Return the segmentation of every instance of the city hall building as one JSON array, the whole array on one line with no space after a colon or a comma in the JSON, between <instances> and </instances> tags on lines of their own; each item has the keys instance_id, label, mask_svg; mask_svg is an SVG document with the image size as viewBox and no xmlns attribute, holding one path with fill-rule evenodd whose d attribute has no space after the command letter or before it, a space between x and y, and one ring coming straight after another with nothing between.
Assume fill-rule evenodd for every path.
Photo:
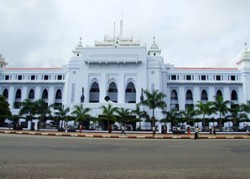
<instances>
[{"instance_id":1,"label":"city hall building","mask_svg":"<svg viewBox=\"0 0 250 179\"><path fill-rule=\"evenodd\" d=\"M234 68L199 68L179 67L169 64L165 64L159 48L154 37L150 49L142 45L131 37L124 37L122 30L122 21L120 22L120 34L112 37L105 36L103 41L95 41L94 46L84 46L81 38L77 45L73 50L73 54L67 65L57 68L7 68L7 61L0 55L0 92L6 99L10 105L12 114L18 114L20 107L20 102L26 99L32 101L43 99L46 103L51 104L56 103L65 107L72 107L77 104L83 103L84 107L88 107L92 109L90 115L97 116L102 113L100 106L105 105L108 96L113 106L135 109L136 104L140 102L144 90L158 90L166 95L167 110L174 108L180 110L184 110L190 105L194 105L199 101L205 102L214 100L214 96L219 94L223 96L224 100L230 100L237 104L244 103L250 99L250 52L245 45L240 58ZM156 110L156 119L162 119L162 114L160 110ZM141 107L150 114L152 112L145 107Z\"/></svg>"}]
</instances>

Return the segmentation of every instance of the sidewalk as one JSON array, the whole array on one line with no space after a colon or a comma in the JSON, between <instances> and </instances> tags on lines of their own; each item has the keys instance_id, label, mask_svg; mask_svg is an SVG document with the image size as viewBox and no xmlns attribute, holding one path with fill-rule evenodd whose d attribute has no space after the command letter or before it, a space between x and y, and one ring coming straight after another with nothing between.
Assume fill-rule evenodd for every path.
<instances>
[{"instance_id":1,"label":"sidewalk","mask_svg":"<svg viewBox=\"0 0 250 179\"><path fill-rule=\"evenodd\" d=\"M189 134L165 134L167 135L161 134L155 134L155 136L149 133L134 133L130 132L125 134L127 135L121 135L118 130L114 133L110 133L86 132L78 133L80 132L69 132L67 133L63 132L43 131L26 131L4 130L0 130L0 134L9 134L30 135L51 136L60 136L75 137L96 138L107 138L136 139L194 139L194 135L193 134L187 135ZM235 134L229 133L231 134L215 134L217 135L209 134L199 134L199 139L250 139L250 136L246 134Z\"/></svg>"}]
</instances>

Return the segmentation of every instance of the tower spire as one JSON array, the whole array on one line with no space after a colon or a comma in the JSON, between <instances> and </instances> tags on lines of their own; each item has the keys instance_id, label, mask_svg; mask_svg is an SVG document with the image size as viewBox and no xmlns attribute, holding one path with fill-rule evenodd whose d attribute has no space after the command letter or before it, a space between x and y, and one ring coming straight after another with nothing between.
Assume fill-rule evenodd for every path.
<instances>
[{"instance_id":1,"label":"tower spire","mask_svg":"<svg viewBox=\"0 0 250 179\"><path fill-rule=\"evenodd\" d=\"M122 37L123 33L123 14L122 17L120 21L120 37Z\"/></svg>"},{"instance_id":2,"label":"tower spire","mask_svg":"<svg viewBox=\"0 0 250 179\"><path fill-rule=\"evenodd\" d=\"M115 45L115 22L114 22L113 35L113 45Z\"/></svg>"}]
</instances>

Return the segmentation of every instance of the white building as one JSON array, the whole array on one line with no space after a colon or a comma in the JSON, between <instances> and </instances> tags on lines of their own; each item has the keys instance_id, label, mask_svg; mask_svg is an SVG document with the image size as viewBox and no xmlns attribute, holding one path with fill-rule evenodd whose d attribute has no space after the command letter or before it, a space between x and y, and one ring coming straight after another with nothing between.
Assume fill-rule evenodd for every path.
<instances>
[{"instance_id":1,"label":"white building","mask_svg":"<svg viewBox=\"0 0 250 179\"><path fill-rule=\"evenodd\" d=\"M93 47L87 46L83 46L81 39L73 51L73 56L67 65L60 68L6 68L7 62L0 56L0 92L9 102L12 114L18 114L20 106L20 102L27 98L32 101L42 99L49 104L57 103L62 104L66 107L73 107L75 104L84 103L84 106L92 108L91 115L97 116L101 113L100 106L106 103L105 98L108 96L115 106L135 109L135 105L140 102L140 98L142 94L142 89L155 90L157 89L166 95L166 101L168 110L173 107L181 110L185 109L188 105L195 105L197 101L213 101L216 94L221 94L225 100L231 100L236 104L244 103L250 99L250 52L247 48L246 44L241 56L235 68L196 68L174 67L174 65L164 63L160 48L157 45L154 37L153 42L149 49L141 45L139 41L135 41L132 37L124 37L122 29L122 22L121 20L120 34L116 36L112 37L105 36L104 41L96 41ZM156 113L156 118L160 119L163 117L159 109Z\"/></svg>"}]
</instances>

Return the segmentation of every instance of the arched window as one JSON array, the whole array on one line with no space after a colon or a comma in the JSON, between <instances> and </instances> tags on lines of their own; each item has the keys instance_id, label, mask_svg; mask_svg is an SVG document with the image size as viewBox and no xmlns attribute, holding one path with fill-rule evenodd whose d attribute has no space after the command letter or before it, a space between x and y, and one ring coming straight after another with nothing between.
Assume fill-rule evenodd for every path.
<instances>
[{"instance_id":1,"label":"arched window","mask_svg":"<svg viewBox=\"0 0 250 179\"><path fill-rule=\"evenodd\" d=\"M201 95L201 100L203 101L208 100L207 90L206 92L206 90L202 90Z\"/></svg>"},{"instance_id":2,"label":"arched window","mask_svg":"<svg viewBox=\"0 0 250 179\"><path fill-rule=\"evenodd\" d=\"M17 99L21 99L21 90L19 88L16 92L15 98Z\"/></svg>"},{"instance_id":3,"label":"arched window","mask_svg":"<svg viewBox=\"0 0 250 179\"><path fill-rule=\"evenodd\" d=\"M109 87L108 92L118 92L116 84L113 82L111 83L110 83Z\"/></svg>"},{"instance_id":4,"label":"arched window","mask_svg":"<svg viewBox=\"0 0 250 179\"><path fill-rule=\"evenodd\" d=\"M187 90L186 95L186 100L193 100L193 96L191 90Z\"/></svg>"},{"instance_id":5,"label":"arched window","mask_svg":"<svg viewBox=\"0 0 250 179\"><path fill-rule=\"evenodd\" d=\"M109 96L111 101L116 102L117 102L118 95L117 84L116 86L115 82L111 82L108 89L108 96Z\"/></svg>"},{"instance_id":6,"label":"arched window","mask_svg":"<svg viewBox=\"0 0 250 179\"><path fill-rule=\"evenodd\" d=\"M126 88L125 93L125 103L136 103L136 90L134 84L131 82L129 82Z\"/></svg>"},{"instance_id":7,"label":"arched window","mask_svg":"<svg viewBox=\"0 0 250 179\"><path fill-rule=\"evenodd\" d=\"M178 100L177 91L176 90L172 90L171 95L171 100Z\"/></svg>"},{"instance_id":8,"label":"arched window","mask_svg":"<svg viewBox=\"0 0 250 179\"><path fill-rule=\"evenodd\" d=\"M238 96L236 91L234 89L231 94L231 100L238 100Z\"/></svg>"},{"instance_id":9,"label":"arched window","mask_svg":"<svg viewBox=\"0 0 250 179\"><path fill-rule=\"evenodd\" d=\"M62 93L60 89L59 88L56 92L55 99L62 99Z\"/></svg>"},{"instance_id":10,"label":"arched window","mask_svg":"<svg viewBox=\"0 0 250 179\"><path fill-rule=\"evenodd\" d=\"M21 89L17 89L15 96L14 107L15 109L19 109L21 106L21 98L22 94L21 93Z\"/></svg>"},{"instance_id":11,"label":"arched window","mask_svg":"<svg viewBox=\"0 0 250 179\"><path fill-rule=\"evenodd\" d=\"M93 82L95 83L92 83L90 90L89 96L90 94L89 98L89 102L92 103L98 103L99 101L99 96L100 94L99 93L100 89L99 91L99 86L97 82Z\"/></svg>"},{"instance_id":12,"label":"arched window","mask_svg":"<svg viewBox=\"0 0 250 179\"><path fill-rule=\"evenodd\" d=\"M222 96L223 97L221 90L217 90L216 96Z\"/></svg>"},{"instance_id":13,"label":"arched window","mask_svg":"<svg viewBox=\"0 0 250 179\"><path fill-rule=\"evenodd\" d=\"M34 89L30 89L28 97L28 99L34 99L35 98L35 94Z\"/></svg>"},{"instance_id":14,"label":"arched window","mask_svg":"<svg viewBox=\"0 0 250 179\"><path fill-rule=\"evenodd\" d=\"M48 99L48 93L47 89L44 89L42 93L42 99L44 100Z\"/></svg>"},{"instance_id":15,"label":"arched window","mask_svg":"<svg viewBox=\"0 0 250 179\"><path fill-rule=\"evenodd\" d=\"M3 94L3 96L6 98L4 99L8 99L9 94L7 89L4 89Z\"/></svg>"},{"instance_id":16,"label":"arched window","mask_svg":"<svg viewBox=\"0 0 250 179\"><path fill-rule=\"evenodd\" d=\"M91 85L90 92L99 92L99 86L97 82L95 82Z\"/></svg>"}]
</instances>

